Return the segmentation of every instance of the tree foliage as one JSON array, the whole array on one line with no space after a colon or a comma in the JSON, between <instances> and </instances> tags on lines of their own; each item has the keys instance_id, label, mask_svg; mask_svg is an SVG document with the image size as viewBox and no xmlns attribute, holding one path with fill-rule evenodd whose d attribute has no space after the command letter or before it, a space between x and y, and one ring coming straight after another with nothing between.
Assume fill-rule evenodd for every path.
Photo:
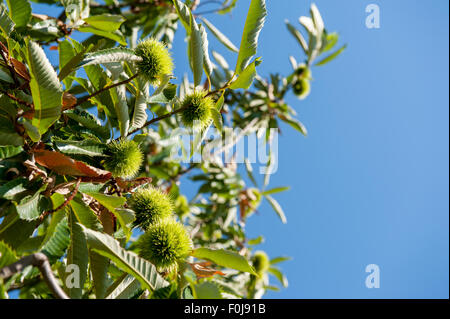
<instances>
[{"instance_id":1,"label":"tree foliage","mask_svg":"<svg viewBox=\"0 0 450 319\"><path fill-rule=\"evenodd\" d=\"M269 188L270 173L265 174L263 186L258 184L249 160L245 161L247 178L240 175L235 164L214 156L187 163L173 157L170 140L179 127L190 128L194 135L190 151L183 149L183 157L191 160L197 147L220 141L228 128L240 129L243 135L267 133L262 137L270 147L274 129L285 123L306 136L307 131L285 99L291 92L303 100L311 92L311 67L326 64L342 52L345 46L330 53L338 41L338 33L328 33L316 5L312 5L310 15L299 18L303 31L286 22L287 28L303 51L304 63L291 56L292 73L286 76L271 74L266 78L258 76L257 70L262 61L257 55L258 39L262 35L267 12L265 0L251 0L240 44L235 44L213 24L214 15L206 19L207 14L229 14L234 8L248 2L226 0L212 11L204 8L218 2L185 0L107 0L101 3L90 0L32 0L50 4L62 12L56 17L33 13L29 0L7 0L0 5L0 299L17 290L21 298L259 298L268 290L278 290L273 279L286 288L287 280L277 265L288 257L269 258L265 252L254 250L264 237L247 239L244 226L265 199L284 224L288 220L274 195L289 188L285 187ZM173 76L172 45L175 32L183 27L191 74L179 80ZM230 63L209 44L213 36L223 45L217 49L228 50L235 55ZM180 192L180 184L188 181L198 187L197 194L190 199ZM207 133L212 124L221 133L212 141ZM238 143L235 139L218 149L218 156ZM57 61L53 65L48 58L48 50L57 52ZM82 42L72 39L74 34L85 34ZM269 147L268 169L274 159Z\"/></svg>"}]
</instances>

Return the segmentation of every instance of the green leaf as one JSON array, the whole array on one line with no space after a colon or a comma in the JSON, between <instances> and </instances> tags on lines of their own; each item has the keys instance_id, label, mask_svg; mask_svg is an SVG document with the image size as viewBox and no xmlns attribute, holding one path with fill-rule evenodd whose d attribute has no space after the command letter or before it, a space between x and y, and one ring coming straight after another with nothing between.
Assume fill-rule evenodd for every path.
<instances>
[{"instance_id":1,"label":"green leaf","mask_svg":"<svg viewBox=\"0 0 450 319\"><path fill-rule=\"evenodd\" d=\"M225 101L224 94L224 92L219 99L217 101L215 105L215 109L220 112L223 106Z\"/></svg>"},{"instance_id":2,"label":"green leaf","mask_svg":"<svg viewBox=\"0 0 450 319\"><path fill-rule=\"evenodd\" d=\"M249 160L246 157L245 161L245 164L247 175L252 182L257 188L258 186L258 184L255 178L254 177L253 172L253 168Z\"/></svg>"},{"instance_id":3,"label":"green leaf","mask_svg":"<svg viewBox=\"0 0 450 319\"><path fill-rule=\"evenodd\" d=\"M36 43L31 41L27 41L27 59L31 78L30 85L35 110L31 124L38 129L40 135L44 134L48 129L59 117L61 113L62 103L62 88L56 73L46 56L42 48ZM33 140L34 142L38 141L35 136Z\"/></svg>"},{"instance_id":4,"label":"green leaf","mask_svg":"<svg viewBox=\"0 0 450 319\"><path fill-rule=\"evenodd\" d=\"M221 9L216 13L221 14L225 14L230 13L235 6L236 6L237 2L237 0L225 0L223 4Z\"/></svg>"},{"instance_id":5,"label":"green leaf","mask_svg":"<svg viewBox=\"0 0 450 319\"><path fill-rule=\"evenodd\" d=\"M323 32L325 28L323 20L319 11L316 5L313 3L310 8L310 12L314 25L316 31L318 36L320 38L319 42L322 42L321 39Z\"/></svg>"},{"instance_id":6,"label":"green leaf","mask_svg":"<svg viewBox=\"0 0 450 319\"><path fill-rule=\"evenodd\" d=\"M287 276L284 276L280 270L274 267L270 267L268 270L268 272L275 276L280 282L283 286L285 288L289 287L288 286L288 281L286 277Z\"/></svg>"},{"instance_id":7,"label":"green leaf","mask_svg":"<svg viewBox=\"0 0 450 319\"><path fill-rule=\"evenodd\" d=\"M20 219L14 208L11 209L11 210L2 222L0 226L0 241L3 241L11 247L11 248L16 249L31 236L35 229L38 225L38 221L28 221ZM17 235L20 234L20 236Z\"/></svg>"},{"instance_id":8,"label":"green leaf","mask_svg":"<svg viewBox=\"0 0 450 319\"><path fill-rule=\"evenodd\" d=\"M19 146L23 145L23 137L18 134L15 129L13 123L13 119L12 121L10 117L0 115L0 145L11 146ZM15 107L14 110L15 112Z\"/></svg>"},{"instance_id":9,"label":"green leaf","mask_svg":"<svg viewBox=\"0 0 450 319\"><path fill-rule=\"evenodd\" d=\"M202 41L203 61L203 66L205 73L206 74L209 79L213 71L213 67L209 54L209 42L208 42L206 29L200 23L199 28L199 29L201 36Z\"/></svg>"},{"instance_id":10,"label":"green leaf","mask_svg":"<svg viewBox=\"0 0 450 319\"><path fill-rule=\"evenodd\" d=\"M34 126L31 121L27 120L29 119L20 118L18 122L24 126L25 130L32 141L39 141L41 137L41 133L39 131L38 127Z\"/></svg>"},{"instance_id":11,"label":"green leaf","mask_svg":"<svg viewBox=\"0 0 450 319\"><path fill-rule=\"evenodd\" d=\"M4 159L15 156L23 151L23 148L20 146L0 146L0 159Z\"/></svg>"},{"instance_id":12,"label":"green leaf","mask_svg":"<svg viewBox=\"0 0 450 319\"><path fill-rule=\"evenodd\" d=\"M112 32L117 30L125 20L122 16L118 15L106 14L102 14L100 15L95 15L84 19L84 21L88 23L90 25L100 30Z\"/></svg>"},{"instance_id":13,"label":"green leaf","mask_svg":"<svg viewBox=\"0 0 450 319\"><path fill-rule=\"evenodd\" d=\"M172 284L166 287L155 290L151 296L151 299L178 299L177 289L177 285L174 283L172 283Z\"/></svg>"},{"instance_id":14,"label":"green leaf","mask_svg":"<svg viewBox=\"0 0 450 319\"><path fill-rule=\"evenodd\" d=\"M60 58L60 64L59 79L62 81L76 70L79 64L82 62L86 55L86 53L92 46L87 47L83 47L81 51L77 53L70 43L66 40L61 42L59 46Z\"/></svg>"},{"instance_id":15,"label":"green leaf","mask_svg":"<svg viewBox=\"0 0 450 319\"><path fill-rule=\"evenodd\" d=\"M293 259L290 257L277 257L275 258L274 258L270 260L270 264L273 265L286 261Z\"/></svg>"},{"instance_id":16,"label":"green leaf","mask_svg":"<svg viewBox=\"0 0 450 319\"><path fill-rule=\"evenodd\" d=\"M234 252L225 250L224 249L216 250L211 249L207 248L198 248L193 251L192 256L201 259L205 259L210 261L218 265L229 268L241 271L250 273L254 275L257 275L253 268L246 259L242 256Z\"/></svg>"},{"instance_id":17,"label":"green leaf","mask_svg":"<svg viewBox=\"0 0 450 319\"><path fill-rule=\"evenodd\" d=\"M248 240L248 245L258 245L264 242L264 238L263 236L259 236L259 237L252 239Z\"/></svg>"},{"instance_id":18,"label":"green leaf","mask_svg":"<svg viewBox=\"0 0 450 319\"><path fill-rule=\"evenodd\" d=\"M218 99L215 105L211 110L213 121L216 127L219 131L222 131L223 127L223 120L222 116L220 112L223 106L224 102L224 93L222 93L221 97Z\"/></svg>"},{"instance_id":19,"label":"green leaf","mask_svg":"<svg viewBox=\"0 0 450 319\"><path fill-rule=\"evenodd\" d=\"M127 99L126 92L126 85L121 85L116 87L110 91L114 104L115 110L119 124L119 127L122 138L123 137L127 136L129 130L130 124L130 120L129 116ZM120 76L123 71L123 68L121 64L118 64L110 64L106 66L111 72L111 78L115 84L120 81Z\"/></svg>"},{"instance_id":20,"label":"green leaf","mask_svg":"<svg viewBox=\"0 0 450 319\"><path fill-rule=\"evenodd\" d=\"M133 115L130 126L130 131L141 128L145 123L148 117L146 112L147 108L147 103L149 86L148 82L144 83L141 79L137 79L138 85L137 89L138 89L136 96L134 107Z\"/></svg>"},{"instance_id":21,"label":"green leaf","mask_svg":"<svg viewBox=\"0 0 450 319\"><path fill-rule=\"evenodd\" d=\"M222 299L222 296L219 287L215 284L211 282L207 281L203 281L202 283L196 284L194 286L194 294L197 300L198 299Z\"/></svg>"},{"instance_id":22,"label":"green leaf","mask_svg":"<svg viewBox=\"0 0 450 319\"><path fill-rule=\"evenodd\" d=\"M290 187L276 187L278 188L273 188L269 190L267 190L263 192L262 191L262 195L269 195L282 192L286 191L290 189Z\"/></svg>"},{"instance_id":23,"label":"green leaf","mask_svg":"<svg viewBox=\"0 0 450 319\"><path fill-rule=\"evenodd\" d=\"M94 251L90 250L89 253L89 261L90 269L92 276L95 293L97 299L102 299L106 296L107 288L109 283L108 276L108 268L110 264L110 260L106 257L99 254Z\"/></svg>"},{"instance_id":24,"label":"green leaf","mask_svg":"<svg viewBox=\"0 0 450 319\"><path fill-rule=\"evenodd\" d=\"M339 39L339 37L338 33L334 32L333 33L327 34L325 39L324 44L321 50L322 53L331 50L337 43Z\"/></svg>"},{"instance_id":25,"label":"green leaf","mask_svg":"<svg viewBox=\"0 0 450 319\"><path fill-rule=\"evenodd\" d=\"M52 213L50 222L47 227L46 230L44 238L41 243L41 248L46 244L53 235L57 226L62 219L66 216L66 214L67 209L63 208L56 211ZM64 196L58 193L54 193L51 197L52 205L53 205L53 209L60 207L62 203L63 204L65 200Z\"/></svg>"},{"instance_id":26,"label":"green leaf","mask_svg":"<svg viewBox=\"0 0 450 319\"><path fill-rule=\"evenodd\" d=\"M191 68L193 72L194 78L194 86L198 86L201 82L203 73L203 57L202 36L200 32L199 28L193 16L191 14L191 33L189 45L190 53L189 58L190 56L190 62Z\"/></svg>"},{"instance_id":27,"label":"green leaf","mask_svg":"<svg viewBox=\"0 0 450 319\"><path fill-rule=\"evenodd\" d=\"M245 24L238 57L236 68L236 74L240 74L246 67L251 58L256 54L257 50L258 37L263 26L267 15L266 5L265 0L251 0L250 6Z\"/></svg>"},{"instance_id":28,"label":"green leaf","mask_svg":"<svg viewBox=\"0 0 450 319\"><path fill-rule=\"evenodd\" d=\"M269 195L266 195L265 197L269 202L272 207L279 217L281 219L282 223L286 224L287 222L285 215L279 203Z\"/></svg>"},{"instance_id":29,"label":"green leaf","mask_svg":"<svg viewBox=\"0 0 450 319\"><path fill-rule=\"evenodd\" d=\"M14 81L11 76L9 72L4 67L0 65L0 80L13 84L14 84Z\"/></svg>"},{"instance_id":30,"label":"green leaf","mask_svg":"<svg viewBox=\"0 0 450 319\"><path fill-rule=\"evenodd\" d=\"M17 258L14 252L10 247L10 246L5 243L2 241L0 241L0 269L13 263L17 261Z\"/></svg>"},{"instance_id":31,"label":"green leaf","mask_svg":"<svg viewBox=\"0 0 450 319\"><path fill-rule=\"evenodd\" d=\"M87 277L88 267L88 251L86 238L84 234L83 230L80 225L76 222L75 217L72 212L69 217L70 243L67 255L67 265L76 265L79 270L79 287L68 288L69 292L69 297L72 299L81 299L82 297L83 287Z\"/></svg>"},{"instance_id":32,"label":"green leaf","mask_svg":"<svg viewBox=\"0 0 450 319\"><path fill-rule=\"evenodd\" d=\"M153 94L152 96L147 99L147 103L157 103L166 104L172 101L176 95L177 86L174 84L168 83L164 88L160 89L161 87L156 90Z\"/></svg>"},{"instance_id":33,"label":"green leaf","mask_svg":"<svg viewBox=\"0 0 450 319\"><path fill-rule=\"evenodd\" d=\"M23 178L17 178L7 182L7 183L0 185L0 198L4 198L10 200L14 199L15 196L25 191L28 191L26 187L28 183L26 179L22 177Z\"/></svg>"},{"instance_id":34,"label":"green leaf","mask_svg":"<svg viewBox=\"0 0 450 319\"><path fill-rule=\"evenodd\" d=\"M8 14L8 10L6 8L4 4L0 3L0 28L4 33L5 35L9 35L14 29L15 25L13 21L11 19Z\"/></svg>"},{"instance_id":35,"label":"green leaf","mask_svg":"<svg viewBox=\"0 0 450 319\"><path fill-rule=\"evenodd\" d=\"M308 62L312 62L317 56L319 52L319 50L321 46L321 38L322 34L319 35L316 29L314 22L310 17L303 16L299 18L299 20L300 24L305 28L308 33L309 38L308 49Z\"/></svg>"},{"instance_id":36,"label":"green leaf","mask_svg":"<svg viewBox=\"0 0 450 319\"><path fill-rule=\"evenodd\" d=\"M189 8L182 2L178 0L173 0L174 6L176 10L177 14L180 19L180 20L188 33L190 32L190 25L191 13Z\"/></svg>"},{"instance_id":37,"label":"green leaf","mask_svg":"<svg viewBox=\"0 0 450 319\"><path fill-rule=\"evenodd\" d=\"M83 192L86 194L92 197L111 212L114 213L116 209L117 208L121 207L126 201L126 197L121 197L95 192Z\"/></svg>"},{"instance_id":38,"label":"green leaf","mask_svg":"<svg viewBox=\"0 0 450 319\"><path fill-rule=\"evenodd\" d=\"M131 229L132 225L131 224L135 219L135 213L133 210L127 209L121 209L119 208L115 210L114 209L113 213L117 219L120 225L121 226L126 238L128 239L131 237L132 233Z\"/></svg>"},{"instance_id":39,"label":"green leaf","mask_svg":"<svg viewBox=\"0 0 450 319\"><path fill-rule=\"evenodd\" d=\"M86 227L96 230L101 230L102 228L100 221L94 211L86 204L82 201L81 197L78 193L75 198L71 200L69 204L71 208L77 219L77 221Z\"/></svg>"},{"instance_id":40,"label":"green leaf","mask_svg":"<svg viewBox=\"0 0 450 319\"><path fill-rule=\"evenodd\" d=\"M305 54L308 54L308 45L306 41L300 31L296 29L293 25L290 24L288 20L285 21L287 27L289 31L294 37L300 45L302 48Z\"/></svg>"},{"instance_id":41,"label":"green leaf","mask_svg":"<svg viewBox=\"0 0 450 319\"><path fill-rule=\"evenodd\" d=\"M129 299L136 295L139 290L141 286L139 281L131 275L125 273L125 274L118 278L108 289L107 295L104 299Z\"/></svg>"},{"instance_id":42,"label":"green leaf","mask_svg":"<svg viewBox=\"0 0 450 319\"><path fill-rule=\"evenodd\" d=\"M258 58L250 64L244 69L236 80L231 84L230 88L233 89L244 89L246 90L250 88L256 75L257 75L256 68L261 62L260 58Z\"/></svg>"},{"instance_id":43,"label":"green leaf","mask_svg":"<svg viewBox=\"0 0 450 319\"><path fill-rule=\"evenodd\" d=\"M223 121L221 113L215 108L211 108L211 113L214 124L219 131L222 131L223 127Z\"/></svg>"},{"instance_id":44,"label":"green leaf","mask_svg":"<svg viewBox=\"0 0 450 319\"><path fill-rule=\"evenodd\" d=\"M135 55L133 50L131 49L120 47L116 47L118 48L113 48L101 50L93 53L86 54L85 57L78 66L78 67L90 65L101 64L105 64L110 63L127 61L128 62L136 62L141 60L141 58Z\"/></svg>"},{"instance_id":45,"label":"green leaf","mask_svg":"<svg viewBox=\"0 0 450 319\"><path fill-rule=\"evenodd\" d=\"M347 45L343 45L342 47L333 53L329 55L315 64L316 66L320 66L325 64L333 60L338 56L346 49Z\"/></svg>"},{"instance_id":46,"label":"green leaf","mask_svg":"<svg viewBox=\"0 0 450 319\"><path fill-rule=\"evenodd\" d=\"M100 121L93 115L86 111L70 110L63 113L70 118L89 129L90 130L100 137L107 140L110 136L110 132L106 126L102 126Z\"/></svg>"},{"instance_id":47,"label":"green leaf","mask_svg":"<svg viewBox=\"0 0 450 319\"><path fill-rule=\"evenodd\" d=\"M200 18L204 23L206 26L219 41L226 47L232 51L237 53L239 50L223 33L214 26L211 22L204 18Z\"/></svg>"},{"instance_id":48,"label":"green leaf","mask_svg":"<svg viewBox=\"0 0 450 319\"><path fill-rule=\"evenodd\" d=\"M115 41L124 46L128 45L124 37L121 32L117 30L113 32L101 30L93 27L87 26L81 26L77 29L81 32L88 33L92 33L96 35L110 39Z\"/></svg>"},{"instance_id":49,"label":"green leaf","mask_svg":"<svg viewBox=\"0 0 450 319\"><path fill-rule=\"evenodd\" d=\"M60 152L67 154L84 155L92 157L107 157L104 153L106 149L105 144L90 139L86 139L82 141L63 140L57 139L53 139L54 144Z\"/></svg>"},{"instance_id":50,"label":"green leaf","mask_svg":"<svg viewBox=\"0 0 450 319\"><path fill-rule=\"evenodd\" d=\"M158 289L167 286L169 283L162 278L158 273L154 265L132 252L126 250L120 246L119 242L112 237L108 235L88 229L82 226L87 238L90 248L99 254L112 260L119 268L132 275L139 280L143 287L152 290Z\"/></svg>"},{"instance_id":51,"label":"green leaf","mask_svg":"<svg viewBox=\"0 0 450 319\"><path fill-rule=\"evenodd\" d=\"M70 41L66 39L66 40L60 42L58 46L59 56L59 74L58 76L61 82L62 80L67 90L70 88L73 82L73 78L64 79L69 75L74 75L75 66L81 61L85 54L80 54L80 60L76 62L72 68L65 68L68 63L78 54L75 49L72 45Z\"/></svg>"},{"instance_id":52,"label":"green leaf","mask_svg":"<svg viewBox=\"0 0 450 319\"><path fill-rule=\"evenodd\" d=\"M287 117L283 117L282 120L287 123L292 127L301 133L305 136L307 136L307 130L305 126L299 121L295 119L290 117L291 116L285 116Z\"/></svg>"},{"instance_id":53,"label":"green leaf","mask_svg":"<svg viewBox=\"0 0 450 319\"><path fill-rule=\"evenodd\" d=\"M41 189L32 196L27 196L21 200L19 204L17 204L16 209L18 214L20 218L24 220L31 221L37 219L41 214L44 210L42 206L42 202L41 200L42 196L40 195Z\"/></svg>"},{"instance_id":54,"label":"green leaf","mask_svg":"<svg viewBox=\"0 0 450 319\"><path fill-rule=\"evenodd\" d=\"M13 20L17 27L22 27L27 25L31 18L31 6L28 0L6 0L7 3L10 10L10 16L12 20Z\"/></svg>"},{"instance_id":55,"label":"green leaf","mask_svg":"<svg viewBox=\"0 0 450 319\"><path fill-rule=\"evenodd\" d=\"M70 242L70 230L69 230L67 218L63 218L57 225L53 234L44 246L43 246L41 251L49 258L52 260L56 260L60 258L65 254Z\"/></svg>"},{"instance_id":56,"label":"green leaf","mask_svg":"<svg viewBox=\"0 0 450 319\"><path fill-rule=\"evenodd\" d=\"M65 8L66 16L69 19L71 27L76 27L84 23L83 19L89 17L90 9L90 0L61 0L61 2Z\"/></svg>"},{"instance_id":57,"label":"green leaf","mask_svg":"<svg viewBox=\"0 0 450 319\"><path fill-rule=\"evenodd\" d=\"M89 192L100 192L104 185L100 184L86 183L80 183L78 190L82 193Z\"/></svg>"}]
</instances>

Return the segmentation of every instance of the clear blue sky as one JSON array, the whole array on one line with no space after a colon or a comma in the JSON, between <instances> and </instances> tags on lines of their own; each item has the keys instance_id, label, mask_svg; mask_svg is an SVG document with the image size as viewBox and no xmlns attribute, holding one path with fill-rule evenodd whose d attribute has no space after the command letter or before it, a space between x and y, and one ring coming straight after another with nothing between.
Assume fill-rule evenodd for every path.
<instances>
[{"instance_id":1,"label":"clear blue sky","mask_svg":"<svg viewBox=\"0 0 450 319\"><path fill-rule=\"evenodd\" d=\"M415 1L410 0L382 1L347 0L343 1L316 0L329 31L339 31L341 40L349 44L347 51L331 64L313 70L312 94L302 103L292 96L288 100L310 131L306 139L287 127L283 128L284 135L279 139L279 168L270 185L291 185L291 191L276 195L287 215L288 225L283 225L266 203L259 208L260 214L250 218L247 228L250 238L263 234L267 240L260 246L272 256L288 255L294 258L282 266L289 279L290 286L279 293L269 292L266 296L272 298L449 298L449 292L449 152L448 29L449 9L447 0ZM301 50L285 29L284 22L286 18L295 23L300 15L307 15L310 1L288 0L267 0L269 17L260 38L259 54L264 60L258 69L260 76L266 76L271 72L290 73L289 54L303 59ZM215 17L211 20L237 44L240 40L249 0L240 0L232 16ZM181 25L173 46L178 76L188 72L183 30ZM365 28L365 7L372 2L378 4L381 11L381 29ZM373 263L379 265L381 272L381 288L368 290L365 285L365 266ZM34 12L48 13L48 7L34 5ZM221 45L211 39L212 49L225 53ZM236 60L231 54L225 54L231 64Z\"/></svg>"}]
</instances>

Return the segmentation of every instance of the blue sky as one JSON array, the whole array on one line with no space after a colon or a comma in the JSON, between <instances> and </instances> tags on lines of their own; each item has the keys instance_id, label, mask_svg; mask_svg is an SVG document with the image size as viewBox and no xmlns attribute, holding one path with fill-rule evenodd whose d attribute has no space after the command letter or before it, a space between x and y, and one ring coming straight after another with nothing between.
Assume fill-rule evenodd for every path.
<instances>
[{"instance_id":1,"label":"blue sky","mask_svg":"<svg viewBox=\"0 0 450 319\"><path fill-rule=\"evenodd\" d=\"M290 185L291 191L275 195L287 214L288 224L284 226L266 203L261 206L258 214L249 219L247 229L250 238L263 234L266 242L260 246L272 256L289 255L294 259L281 265L289 279L290 287L278 293L270 292L265 297L274 298L449 298L449 212L448 84L448 1L425 1L378 1L348 0L342 1L316 0L329 31L339 31L342 41L348 43L348 49L332 63L313 69L312 94L303 102L290 95L288 100L310 132L306 139L287 127L282 127L284 135L279 138L279 167L271 182L272 186ZM285 29L284 20L288 19L295 24L300 15L307 15L310 1L288 0L267 0L269 17L260 38L258 55L264 58L257 72L263 77L272 72L287 74L291 71L288 56L293 55L299 60L303 59L301 49ZM210 20L232 39L235 44L239 44L249 0L239 0L232 16L209 16ZM175 39L174 52L178 76L188 72L183 32L181 25ZM380 289L366 289L365 284L365 266L374 263L380 266L381 284ZM381 29L366 29L366 6L372 3L380 5ZM211 47L224 54L232 65L236 58L211 38ZM33 4L34 12L47 13L47 7Z\"/></svg>"}]
</instances>

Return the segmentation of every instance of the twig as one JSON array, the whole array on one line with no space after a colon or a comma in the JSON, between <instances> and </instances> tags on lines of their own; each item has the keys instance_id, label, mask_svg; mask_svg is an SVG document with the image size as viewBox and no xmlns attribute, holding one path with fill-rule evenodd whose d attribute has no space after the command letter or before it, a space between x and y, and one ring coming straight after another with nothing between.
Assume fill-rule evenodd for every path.
<instances>
[{"instance_id":1,"label":"twig","mask_svg":"<svg viewBox=\"0 0 450 319\"><path fill-rule=\"evenodd\" d=\"M143 128L148 126L154 123L169 117L173 115L183 111L184 110L188 107L188 105L161 116L148 121L140 128L138 128L128 133L128 135L131 135L137 132ZM231 81L234 77L234 74L233 76L227 84L223 87L214 91L211 91L204 96L207 97L215 94L227 89L229 86ZM116 140L120 139L120 137L116 139Z\"/></svg>"},{"instance_id":2,"label":"twig","mask_svg":"<svg viewBox=\"0 0 450 319\"><path fill-rule=\"evenodd\" d=\"M7 279L14 275L16 273L23 271L23 269L30 265L38 267L47 285L50 289L54 296L60 299L70 299L60 286L59 286L55 277L53 273L49 262L46 255L42 253L34 253L36 254L29 255L22 258L18 261L10 265L0 269L0 278Z\"/></svg>"},{"instance_id":3,"label":"twig","mask_svg":"<svg viewBox=\"0 0 450 319\"><path fill-rule=\"evenodd\" d=\"M205 1L201 3L197 6L197 9L203 6L211 4L217 4L222 5L222 1L214 0L208 0L210 1Z\"/></svg>"},{"instance_id":4,"label":"twig","mask_svg":"<svg viewBox=\"0 0 450 319\"><path fill-rule=\"evenodd\" d=\"M9 93L5 91L0 89L0 93L1 93L7 96L11 99L18 103L26 106L30 108L33 108L33 106L32 104L22 100Z\"/></svg>"},{"instance_id":5,"label":"twig","mask_svg":"<svg viewBox=\"0 0 450 319\"><path fill-rule=\"evenodd\" d=\"M161 120L162 120L178 113L186 109L189 106L184 106L184 107L177 109L171 112L161 116L148 121L140 128L138 128L130 132L129 133L128 135L134 134L135 133L143 128ZM118 139L120 139L119 137Z\"/></svg>"},{"instance_id":6,"label":"twig","mask_svg":"<svg viewBox=\"0 0 450 319\"><path fill-rule=\"evenodd\" d=\"M194 0L191 5L190 9L191 11L195 11L200 4L200 0Z\"/></svg>"},{"instance_id":7,"label":"twig","mask_svg":"<svg viewBox=\"0 0 450 319\"><path fill-rule=\"evenodd\" d=\"M59 206L55 209L48 211L45 212L39 217L41 221L47 216L67 206L72 199L77 195L79 186L81 182L81 178L78 178L78 179L75 185L74 189L68 198Z\"/></svg>"},{"instance_id":8,"label":"twig","mask_svg":"<svg viewBox=\"0 0 450 319\"><path fill-rule=\"evenodd\" d=\"M191 163L188 167L184 169L179 172L175 176L170 179L174 181L180 180L179 179L181 176L186 174L197 167L197 163Z\"/></svg>"},{"instance_id":9,"label":"twig","mask_svg":"<svg viewBox=\"0 0 450 319\"><path fill-rule=\"evenodd\" d=\"M126 84L130 82L134 79L140 74L138 73L135 74L127 79L122 81L103 88L98 91L87 96L83 98L78 100L79 101L70 108L72 109L82 104L93 97L94 97L108 90L116 87L122 85Z\"/></svg>"},{"instance_id":10,"label":"twig","mask_svg":"<svg viewBox=\"0 0 450 319\"><path fill-rule=\"evenodd\" d=\"M11 62L9 56L9 52L5 45L1 42L0 43L0 50L2 58L4 61L11 75L13 80L16 87L20 86L20 82L18 80L16 76L16 72L14 68L11 64ZM8 54L8 56L5 55Z\"/></svg>"}]
</instances>

